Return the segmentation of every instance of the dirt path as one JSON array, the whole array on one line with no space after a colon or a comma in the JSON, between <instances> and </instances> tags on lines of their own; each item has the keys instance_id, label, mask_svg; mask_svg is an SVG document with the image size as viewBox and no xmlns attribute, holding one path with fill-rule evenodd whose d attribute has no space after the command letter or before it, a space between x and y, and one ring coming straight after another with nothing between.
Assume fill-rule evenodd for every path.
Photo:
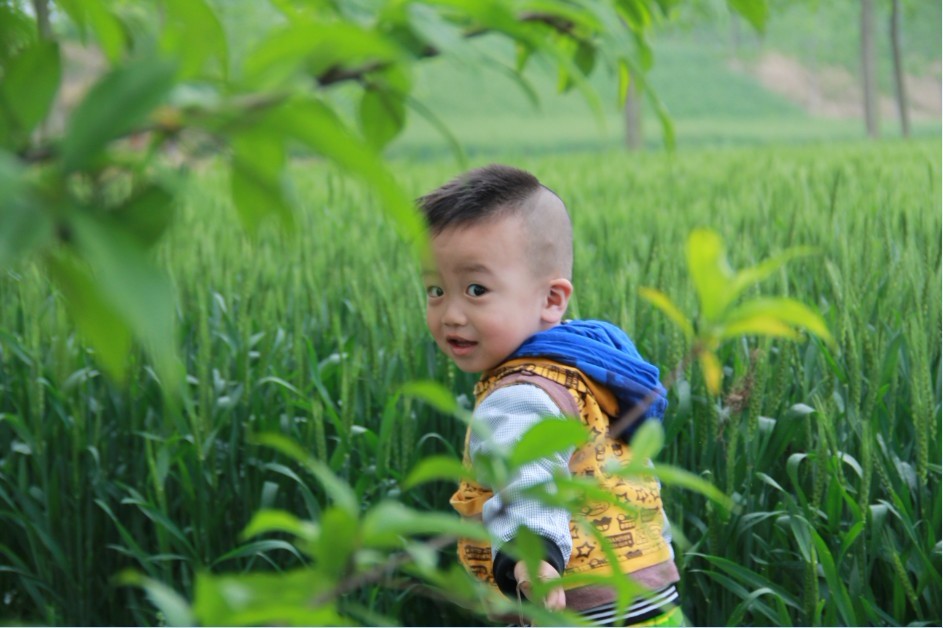
<instances>
[{"instance_id":1,"label":"dirt path","mask_svg":"<svg viewBox=\"0 0 943 628\"><path fill-rule=\"evenodd\" d=\"M775 52L767 52L760 57L758 61L749 66L734 62L735 69L746 72L755 77L767 89L781 95L802 107L812 115L830 118L863 118L860 89L858 78L843 68L829 67L814 71L801 65L797 60ZM907 76L906 81L912 117L916 119L941 119L941 77L940 62L936 61L926 76ZM896 103L891 96L882 95L879 102L883 117L892 117L896 115Z\"/></svg>"}]
</instances>

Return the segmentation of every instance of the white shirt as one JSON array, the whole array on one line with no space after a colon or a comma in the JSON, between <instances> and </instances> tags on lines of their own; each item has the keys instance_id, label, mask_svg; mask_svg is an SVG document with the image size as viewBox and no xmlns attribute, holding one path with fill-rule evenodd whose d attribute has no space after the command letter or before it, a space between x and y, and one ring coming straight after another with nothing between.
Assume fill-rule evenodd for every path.
<instances>
[{"instance_id":1,"label":"white shirt","mask_svg":"<svg viewBox=\"0 0 943 628\"><path fill-rule=\"evenodd\" d=\"M515 538L519 527L524 526L554 543L560 550L566 565L572 550L572 540L569 526L570 514L566 509L547 506L536 499L520 494L523 490L536 485L552 482L555 475L569 476L569 461L574 451L572 447L547 457L523 464L504 487L490 487L495 493L484 505L482 515L485 527L496 541L492 546L492 556L495 556L501 545ZM565 415L546 392L535 385L523 383L499 388L488 395L475 409L472 421L482 423L487 429L478 432L491 435L487 439L476 435L476 430L472 431L469 450L473 464L478 456L509 451L531 427L543 420L563 420Z\"/></svg>"}]
</instances>

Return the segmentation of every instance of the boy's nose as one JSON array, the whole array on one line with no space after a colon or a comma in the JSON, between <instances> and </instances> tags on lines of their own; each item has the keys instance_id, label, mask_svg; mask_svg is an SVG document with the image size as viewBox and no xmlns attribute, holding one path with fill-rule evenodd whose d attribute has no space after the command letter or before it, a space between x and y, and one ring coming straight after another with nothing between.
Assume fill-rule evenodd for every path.
<instances>
[{"instance_id":1,"label":"boy's nose","mask_svg":"<svg viewBox=\"0 0 943 628\"><path fill-rule=\"evenodd\" d=\"M447 304L443 313L442 321L444 325L452 327L464 325L466 321L464 313L460 305L453 302Z\"/></svg>"}]
</instances>

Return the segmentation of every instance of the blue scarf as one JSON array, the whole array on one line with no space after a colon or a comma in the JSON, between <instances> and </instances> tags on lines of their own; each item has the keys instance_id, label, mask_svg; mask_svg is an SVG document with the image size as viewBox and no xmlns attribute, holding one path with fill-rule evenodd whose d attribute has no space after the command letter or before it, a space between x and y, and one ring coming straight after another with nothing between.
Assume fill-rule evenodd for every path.
<instances>
[{"instance_id":1,"label":"blue scarf","mask_svg":"<svg viewBox=\"0 0 943 628\"><path fill-rule=\"evenodd\" d=\"M667 407L666 391L659 381L659 371L657 367L644 360L627 334L613 324L596 320L577 320L566 322L544 331L538 332L525 341L509 358L543 357L577 368L598 383L608 388L618 400L620 416L642 402L654 391L655 399L644 413L643 418L661 420ZM641 424L641 419L634 427Z\"/></svg>"}]
</instances>

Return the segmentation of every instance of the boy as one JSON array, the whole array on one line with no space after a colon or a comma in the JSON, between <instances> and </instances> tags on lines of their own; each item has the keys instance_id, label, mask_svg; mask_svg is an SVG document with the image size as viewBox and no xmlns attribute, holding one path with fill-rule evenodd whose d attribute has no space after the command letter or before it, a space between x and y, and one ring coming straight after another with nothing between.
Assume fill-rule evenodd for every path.
<instances>
[{"instance_id":1,"label":"boy","mask_svg":"<svg viewBox=\"0 0 943 628\"><path fill-rule=\"evenodd\" d=\"M576 415L593 433L590 444L524 465L506 486L490 487L463 481L450 502L464 517L481 517L496 546L464 540L459 543L459 560L475 575L508 593L533 594L523 561L516 562L501 550L524 526L544 541L545 556L536 575L550 581L565 572L608 576L613 570L597 542L598 533L607 536L619 559L616 568L649 591L617 618L614 590L604 587L552 588L542 601L547 608L575 610L594 623L678 625L682 618L675 583L678 579L657 480L613 477L604 470L611 458L625 464L631 457L626 441L609 434L609 423L641 404L644 418L661 418L666 402L656 368L643 360L622 330L602 321L563 321L572 291L572 228L564 203L530 173L509 167L493 165L465 173L418 200L431 232L431 262L422 272L427 294L427 324L438 346L465 372L481 372L472 421L485 423L491 436L483 439L469 429L465 458L473 463L477 457L516 442L533 425L548 416ZM551 507L523 494L524 489L552 481L559 474L590 476L622 502L623 508L603 502L584 509L582 520L596 528L593 532L563 509Z\"/></svg>"}]
</instances>

